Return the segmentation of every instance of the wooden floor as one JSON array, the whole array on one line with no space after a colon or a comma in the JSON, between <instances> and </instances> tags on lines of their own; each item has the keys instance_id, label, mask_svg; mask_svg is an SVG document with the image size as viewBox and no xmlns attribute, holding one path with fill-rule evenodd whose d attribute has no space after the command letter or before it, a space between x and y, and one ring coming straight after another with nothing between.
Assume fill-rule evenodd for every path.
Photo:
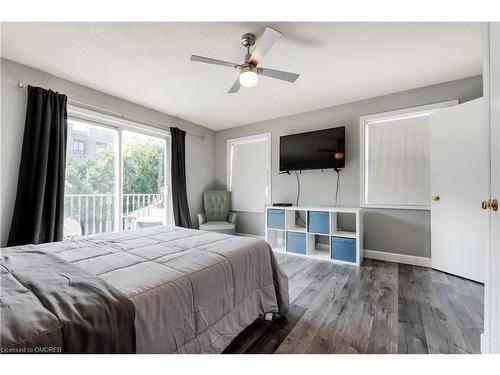
<instances>
[{"instance_id":1,"label":"wooden floor","mask_svg":"<svg viewBox=\"0 0 500 375\"><path fill-rule=\"evenodd\" d=\"M287 316L270 322L259 320L242 332L227 349L224 353L480 353L480 334L483 330L483 285L427 268L366 259L360 268L276 253L279 262L289 277L290 309Z\"/></svg>"}]
</instances>

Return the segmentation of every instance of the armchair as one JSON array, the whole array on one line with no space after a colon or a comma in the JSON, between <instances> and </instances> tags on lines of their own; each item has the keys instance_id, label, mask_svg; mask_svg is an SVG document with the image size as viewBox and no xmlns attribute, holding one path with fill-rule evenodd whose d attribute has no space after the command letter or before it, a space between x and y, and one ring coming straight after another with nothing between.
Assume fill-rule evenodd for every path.
<instances>
[{"instance_id":1,"label":"armchair","mask_svg":"<svg viewBox=\"0 0 500 375\"><path fill-rule=\"evenodd\" d=\"M229 191L221 190L207 190L203 194L204 213L199 213L198 216L200 230L210 231L228 234L233 234L236 232L237 214L230 211L231 207L231 194Z\"/></svg>"}]
</instances>

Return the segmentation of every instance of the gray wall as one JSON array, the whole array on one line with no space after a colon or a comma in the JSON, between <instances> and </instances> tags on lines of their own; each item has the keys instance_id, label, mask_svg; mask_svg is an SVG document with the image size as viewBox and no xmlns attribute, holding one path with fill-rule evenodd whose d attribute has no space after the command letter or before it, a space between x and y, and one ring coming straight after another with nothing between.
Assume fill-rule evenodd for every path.
<instances>
[{"instance_id":1,"label":"gray wall","mask_svg":"<svg viewBox=\"0 0 500 375\"><path fill-rule=\"evenodd\" d=\"M216 133L216 183L218 187L226 187L226 143L227 139L266 132L272 132L272 202L294 202L296 195L296 176L278 175L279 149L279 136L287 134L346 125L346 168L341 172L340 193L340 206L359 206L360 165L359 154L359 116L454 99L465 102L482 96L482 76L468 78L351 103L286 117L223 130ZM419 256L430 257L430 211L371 209L365 211L364 226L364 249ZM332 205L336 178L332 171L305 171L300 175L302 192L299 205ZM264 215L255 213L239 213L238 232L259 235L264 235Z\"/></svg>"},{"instance_id":2,"label":"gray wall","mask_svg":"<svg viewBox=\"0 0 500 375\"><path fill-rule=\"evenodd\" d=\"M208 129L174 117L118 98L28 67L5 59L1 59L1 118L0 141L0 225L1 245L5 246L11 221L17 186L18 170L21 151L25 117L27 95L25 90L21 90L17 86L18 81L47 88L67 94L69 98L91 104L148 121L163 123L166 127L175 126L185 130L207 135L207 139L203 140L187 134L186 141L187 187L191 214L194 225L197 225L196 213L201 212L202 206L202 192L207 189L212 188L214 184L215 133Z\"/></svg>"},{"instance_id":3,"label":"gray wall","mask_svg":"<svg viewBox=\"0 0 500 375\"><path fill-rule=\"evenodd\" d=\"M166 127L177 126L183 129L207 135L207 141L188 135L186 139L186 154L188 195L193 222L197 224L195 214L202 211L201 193L205 190L216 186L224 188L226 183L226 139L266 132L272 132L272 200L294 202L296 193L295 176L278 175L278 144L280 135L337 126L346 126L346 148L347 160L346 167L341 173L340 206L359 206L359 116L457 98L462 102L482 96L482 77L478 76L310 112L215 132L188 122L74 83L1 58L1 118L0 141L0 244L4 247L10 224L17 185L17 177L22 141L26 103L26 92L16 87L18 81L49 88L65 93L71 98L149 121L164 123ZM428 211L392 210L369 209L365 212L364 229L365 249L430 257L430 219ZM332 205L336 176L330 171L306 171L300 175L302 191L300 205ZM238 232L264 235L264 214L240 213Z\"/></svg>"}]
</instances>

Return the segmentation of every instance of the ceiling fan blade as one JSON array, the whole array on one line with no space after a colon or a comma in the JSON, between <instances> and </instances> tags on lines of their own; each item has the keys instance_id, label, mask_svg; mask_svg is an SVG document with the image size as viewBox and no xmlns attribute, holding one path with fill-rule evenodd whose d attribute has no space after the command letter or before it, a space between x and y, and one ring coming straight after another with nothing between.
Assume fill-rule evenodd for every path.
<instances>
[{"instance_id":1,"label":"ceiling fan blade","mask_svg":"<svg viewBox=\"0 0 500 375\"><path fill-rule=\"evenodd\" d=\"M191 55L191 61L205 63L223 66L235 68L238 68L238 64L225 61L221 60L214 59L206 57L195 55Z\"/></svg>"},{"instance_id":2,"label":"ceiling fan blade","mask_svg":"<svg viewBox=\"0 0 500 375\"><path fill-rule=\"evenodd\" d=\"M261 75L273 78L290 82L294 82L298 79L300 75L298 74L283 71L265 68L259 68L258 73Z\"/></svg>"},{"instance_id":3,"label":"ceiling fan blade","mask_svg":"<svg viewBox=\"0 0 500 375\"><path fill-rule=\"evenodd\" d=\"M271 48L281 36L282 34L278 31L270 27L266 27L266 29L261 37L258 42L250 58L250 61L258 65L264 56Z\"/></svg>"},{"instance_id":4,"label":"ceiling fan blade","mask_svg":"<svg viewBox=\"0 0 500 375\"><path fill-rule=\"evenodd\" d=\"M239 77L231 87L228 92L229 93L237 93L239 90L241 86L239 79Z\"/></svg>"}]
</instances>

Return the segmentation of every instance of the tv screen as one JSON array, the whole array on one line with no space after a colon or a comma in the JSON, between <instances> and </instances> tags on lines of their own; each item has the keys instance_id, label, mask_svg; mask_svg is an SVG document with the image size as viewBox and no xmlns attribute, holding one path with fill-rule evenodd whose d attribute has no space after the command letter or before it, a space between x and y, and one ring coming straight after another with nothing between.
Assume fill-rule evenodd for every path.
<instances>
[{"instance_id":1,"label":"tv screen","mask_svg":"<svg viewBox=\"0 0 500 375\"><path fill-rule=\"evenodd\" d=\"M280 137L280 171L308 170L317 169L329 169L333 168L337 169L344 168L345 164L345 127L334 128L297 134L289 135Z\"/></svg>"}]
</instances>

